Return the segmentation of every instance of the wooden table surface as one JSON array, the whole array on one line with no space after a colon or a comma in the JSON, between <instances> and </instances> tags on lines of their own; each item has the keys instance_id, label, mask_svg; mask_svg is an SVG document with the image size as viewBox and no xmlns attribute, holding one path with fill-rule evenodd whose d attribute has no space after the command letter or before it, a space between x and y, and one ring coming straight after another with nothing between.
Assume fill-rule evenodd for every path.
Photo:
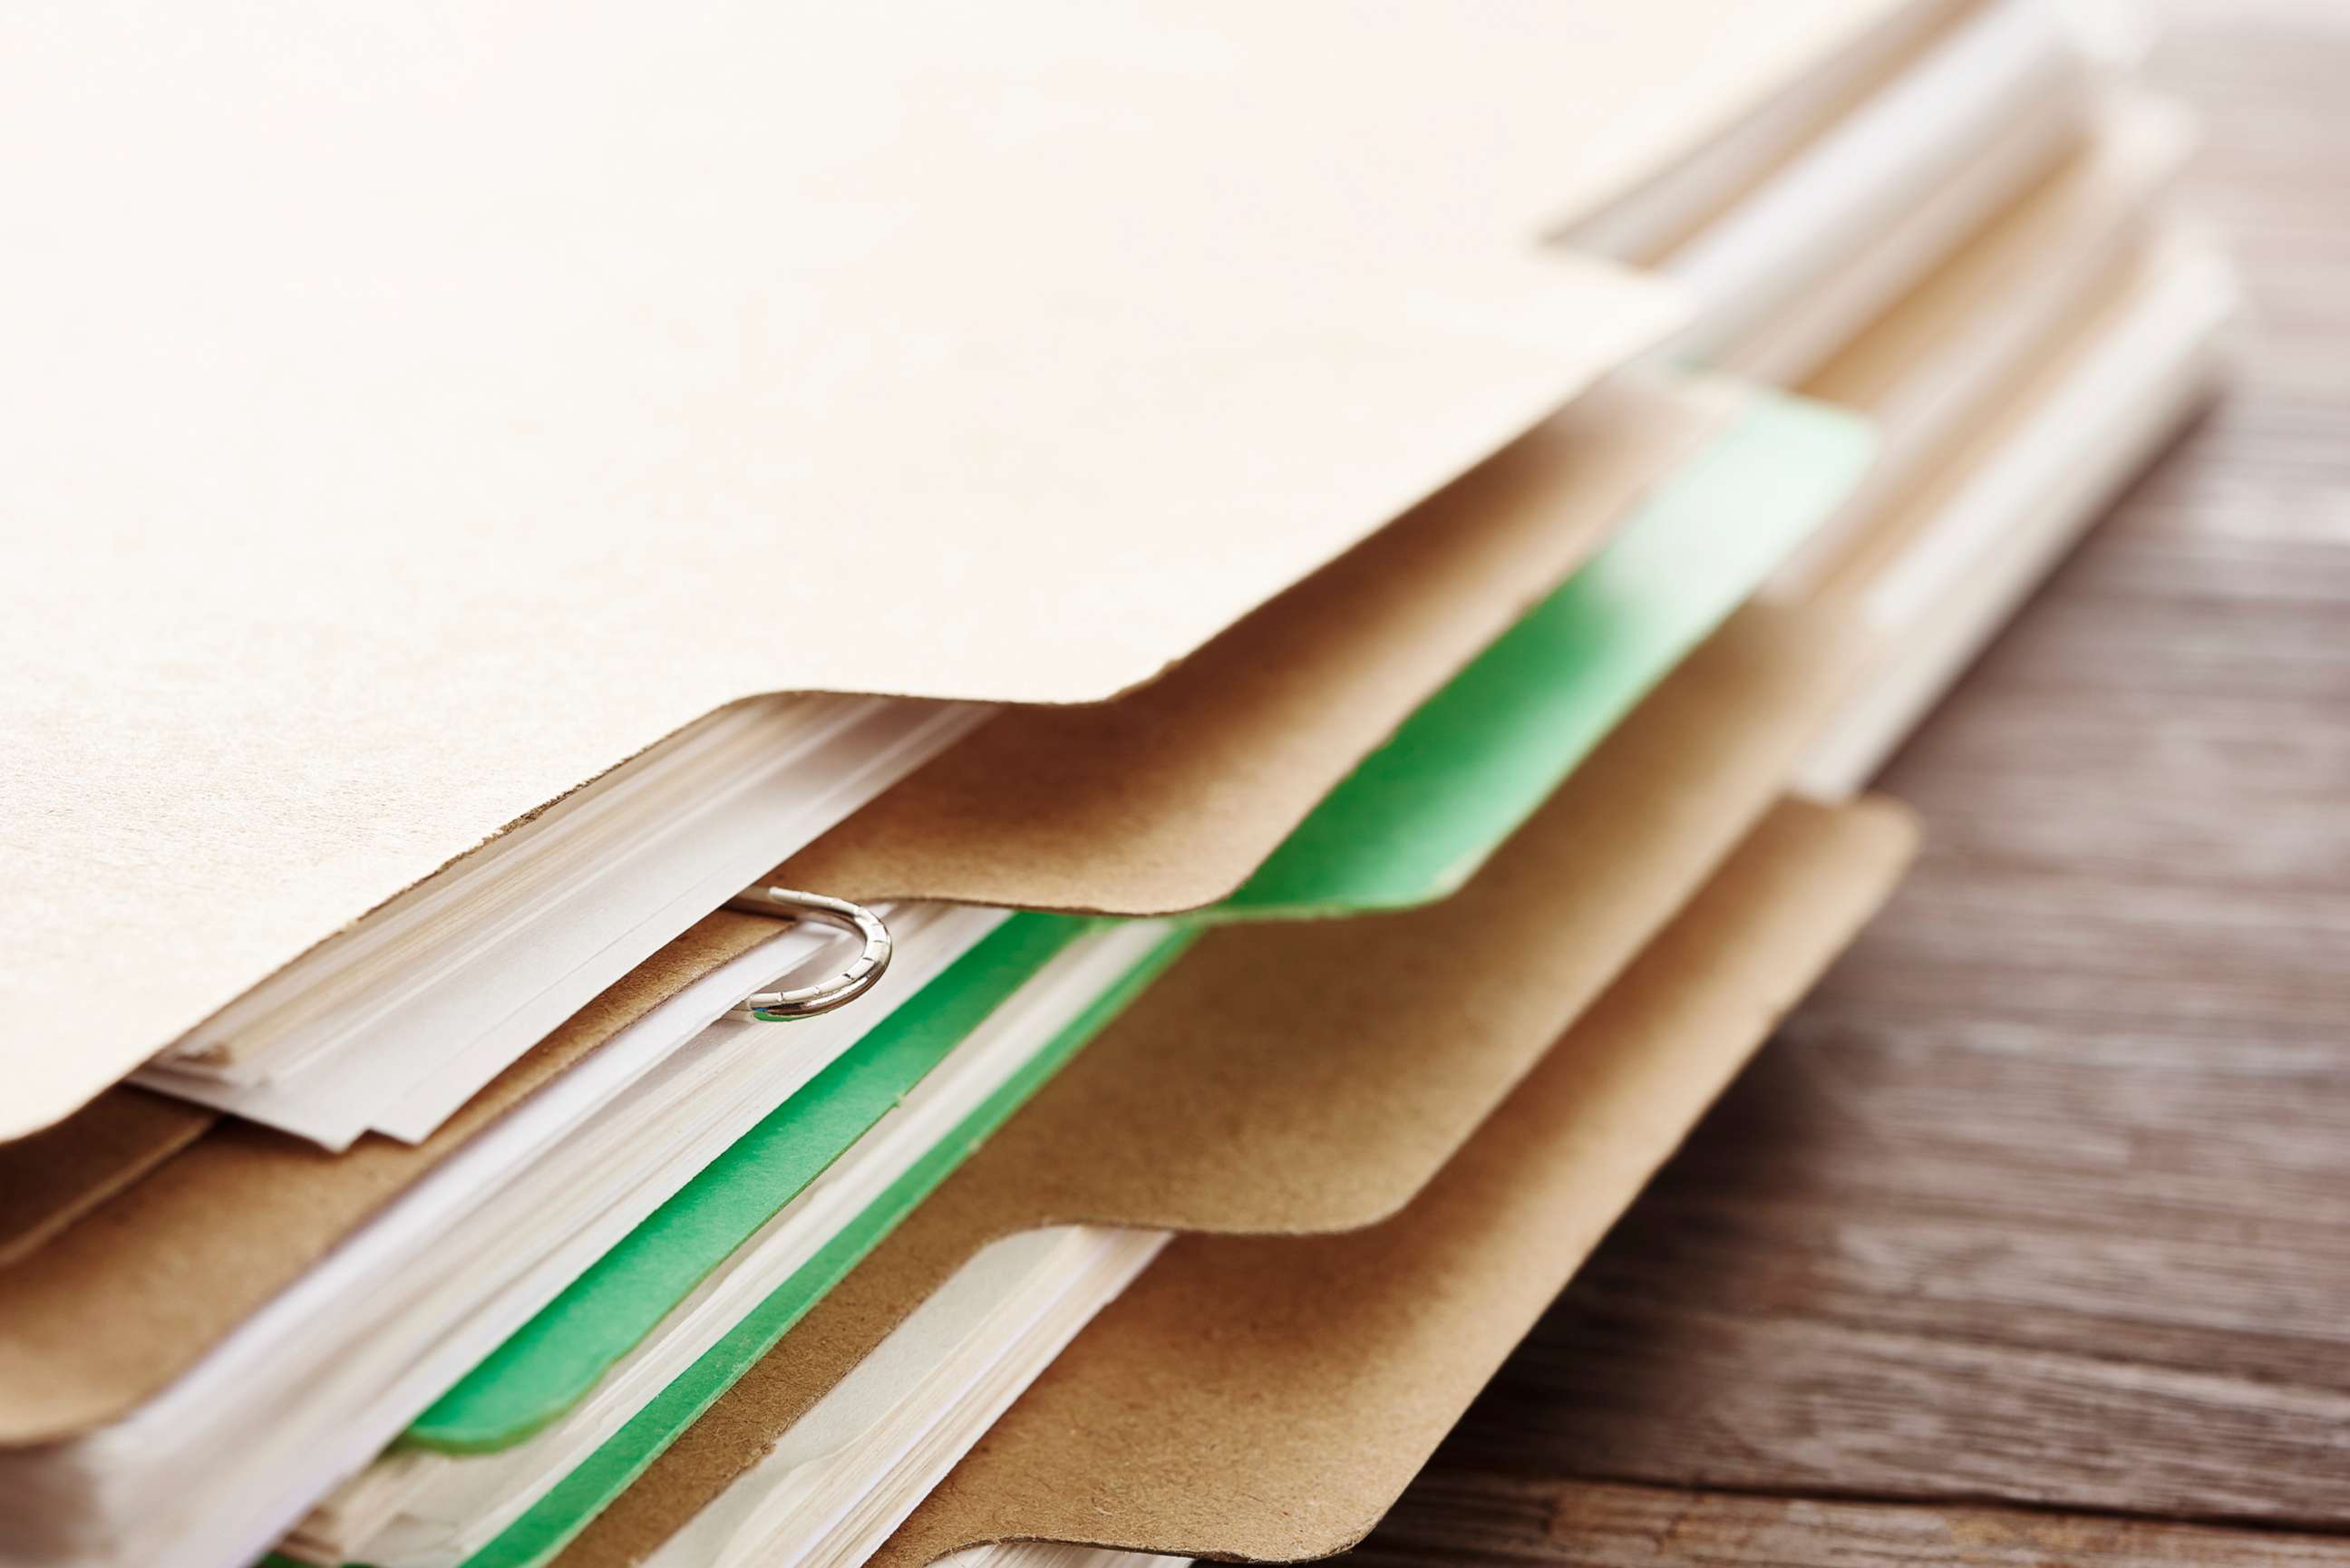
<instances>
[{"instance_id":1,"label":"wooden table surface","mask_svg":"<svg viewBox=\"0 0 2350 1568\"><path fill-rule=\"evenodd\" d=\"M1364 1564L2350 1563L2350 0L2171 0L2147 78L2201 110L2209 140L2178 203L2217 230L2244 274L2251 306L2223 399L2096 531L1887 772L1882 785L1921 809L1929 845L1902 894L1712 1115L1509 1365L1357 1560Z\"/></svg>"}]
</instances>

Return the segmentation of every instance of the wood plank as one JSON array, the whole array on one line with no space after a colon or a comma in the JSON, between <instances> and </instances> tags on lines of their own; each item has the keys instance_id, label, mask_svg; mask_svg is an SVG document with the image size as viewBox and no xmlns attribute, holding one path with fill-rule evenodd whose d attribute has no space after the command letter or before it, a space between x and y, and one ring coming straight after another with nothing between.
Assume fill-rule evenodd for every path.
<instances>
[{"instance_id":1,"label":"wood plank","mask_svg":"<svg viewBox=\"0 0 2350 1568\"><path fill-rule=\"evenodd\" d=\"M2074 1568L2195 1568L2214 1563L2262 1568L2332 1568L2350 1563L2350 1542L2333 1537L2212 1528L2135 1519L1969 1506L1890 1505L1811 1499L1689 1493L1665 1489L1598 1483L1513 1480L1444 1473L1417 1488L1379 1534L1349 1559L1365 1566L1442 1561L1462 1568L1574 1564L1583 1568L2019 1568L2060 1563Z\"/></svg>"},{"instance_id":2,"label":"wood plank","mask_svg":"<svg viewBox=\"0 0 2350 1568\"><path fill-rule=\"evenodd\" d=\"M2161 1515L2333 1526L2350 1517L2350 1469L2339 1461L2350 1424L2350 1396L2238 1376L2162 1367L2128 1358L2022 1350L2005 1343L1890 1330L1802 1313L1773 1316L1746 1309L1733 1282L1722 1282L1723 1309L1643 1301L1622 1307L1579 1292L1504 1372L1445 1451L1450 1462L1491 1471L1634 1478L1651 1482L1864 1496L1979 1498Z\"/></svg>"}]
</instances>

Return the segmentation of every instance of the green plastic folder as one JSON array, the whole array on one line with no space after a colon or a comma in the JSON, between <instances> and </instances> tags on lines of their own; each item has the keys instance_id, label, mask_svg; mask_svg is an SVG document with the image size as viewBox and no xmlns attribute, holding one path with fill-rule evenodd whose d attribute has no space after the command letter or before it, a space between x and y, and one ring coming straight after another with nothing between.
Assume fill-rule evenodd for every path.
<instances>
[{"instance_id":1,"label":"green plastic folder","mask_svg":"<svg viewBox=\"0 0 2350 1568\"><path fill-rule=\"evenodd\" d=\"M1825 406L1767 394L1716 441L1665 483L1611 543L1413 715L1311 813L1217 914L1220 919L1319 918L1416 906L1451 895L1469 878L1645 694L1744 601L1851 491L1873 457L1876 439L1866 422Z\"/></svg>"},{"instance_id":2,"label":"green plastic folder","mask_svg":"<svg viewBox=\"0 0 2350 1568\"><path fill-rule=\"evenodd\" d=\"M495 1540L468 1561L464 1568L530 1568L549 1559L629 1484L993 1132L1180 953L1199 930L1177 928L837 1236Z\"/></svg>"},{"instance_id":3,"label":"green plastic folder","mask_svg":"<svg viewBox=\"0 0 2350 1568\"><path fill-rule=\"evenodd\" d=\"M712 1162L418 1418L403 1439L412 1445L461 1453L494 1451L525 1440L571 1407L672 1307L867 1132L1001 1003L1088 929L1089 921L1049 915L1023 913L1004 922Z\"/></svg>"},{"instance_id":4,"label":"green plastic folder","mask_svg":"<svg viewBox=\"0 0 2350 1568\"><path fill-rule=\"evenodd\" d=\"M1200 921L1325 917L1407 907L1444 898L1464 882L1663 676L1742 603L1852 489L1874 452L1866 425L1835 410L1766 394L1707 450L1659 489L1613 542L1437 694L1329 795L1240 891ZM695 1179L421 1417L404 1441L462 1453L494 1449L522 1440L562 1414L701 1280L847 1147L994 1007L1086 929L1088 922L1024 914L1007 922ZM1181 932L1156 950L920 1165L465 1568L534 1568L575 1534L991 1132L1180 950Z\"/></svg>"}]
</instances>

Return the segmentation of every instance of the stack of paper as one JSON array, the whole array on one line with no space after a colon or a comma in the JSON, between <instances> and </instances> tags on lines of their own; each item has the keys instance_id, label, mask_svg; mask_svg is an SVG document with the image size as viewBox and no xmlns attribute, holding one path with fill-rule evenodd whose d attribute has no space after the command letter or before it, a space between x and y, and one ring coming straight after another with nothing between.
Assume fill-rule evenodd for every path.
<instances>
[{"instance_id":1,"label":"stack of paper","mask_svg":"<svg viewBox=\"0 0 2350 1568\"><path fill-rule=\"evenodd\" d=\"M234 17L60 5L0 58L8 428L0 926L0 1563L230 1568L261 1558L417 1568L1311 1558L1359 1539L1710 1099L1888 893L1914 839L1898 806L1854 794L2200 393L2230 294L2220 266L2154 217L2187 134L2048 0L1662 0L1382 6L1020 3L1002 7L244 9ZM745 1000L883 960L869 992L791 1023ZM868 921L845 937L806 894Z\"/></svg>"}]
</instances>

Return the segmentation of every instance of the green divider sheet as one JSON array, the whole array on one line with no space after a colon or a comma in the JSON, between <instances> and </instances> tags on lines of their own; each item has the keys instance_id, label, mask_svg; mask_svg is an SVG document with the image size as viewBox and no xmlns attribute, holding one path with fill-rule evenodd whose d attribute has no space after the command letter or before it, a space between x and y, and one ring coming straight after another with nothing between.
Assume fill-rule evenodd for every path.
<instances>
[{"instance_id":1,"label":"green divider sheet","mask_svg":"<svg viewBox=\"0 0 2350 1568\"><path fill-rule=\"evenodd\" d=\"M1197 928L1177 928L831 1241L495 1540L468 1561L463 1568L534 1568L548 1560L629 1485L920 1203L1159 974L1199 933Z\"/></svg>"},{"instance_id":2,"label":"green divider sheet","mask_svg":"<svg viewBox=\"0 0 2350 1568\"><path fill-rule=\"evenodd\" d=\"M1216 915L1222 919L1316 918L1417 906L1454 893L1653 686L1742 604L1852 490L1874 455L1876 439L1866 423L1822 405L1765 395L1725 433L1661 486L1613 541L1417 712L1321 803Z\"/></svg>"},{"instance_id":3,"label":"green divider sheet","mask_svg":"<svg viewBox=\"0 0 2350 1568\"><path fill-rule=\"evenodd\" d=\"M1007 919L714 1160L421 1415L403 1438L411 1445L460 1453L494 1451L523 1441L569 1408L671 1309L896 1106L988 1015L1090 927L1085 919L1023 913Z\"/></svg>"},{"instance_id":4,"label":"green divider sheet","mask_svg":"<svg viewBox=\"0 0 2350 1568\"><path fill-rule=\"evenodd\" d=\"M1428 702L1319 805L1243 889L1201 921L1319 917L1407 907L1446 897L1466 880L1657 681L1739 605L1856 483L1875 449L1867 426L1837 410L1765 394L1721 438L1662 485L1609 545ZM458 1452L494 1450L522 1440L560 1415L693 1287L879 1117L984 1016L1086 928L1084 920L1017 915L720 1158L428 1411L402 1441ZM796 1319L1181 946L1174 937L903 1180L466 1568L525 1568L550 1556Z\"/></svg>"}]
</instances>

